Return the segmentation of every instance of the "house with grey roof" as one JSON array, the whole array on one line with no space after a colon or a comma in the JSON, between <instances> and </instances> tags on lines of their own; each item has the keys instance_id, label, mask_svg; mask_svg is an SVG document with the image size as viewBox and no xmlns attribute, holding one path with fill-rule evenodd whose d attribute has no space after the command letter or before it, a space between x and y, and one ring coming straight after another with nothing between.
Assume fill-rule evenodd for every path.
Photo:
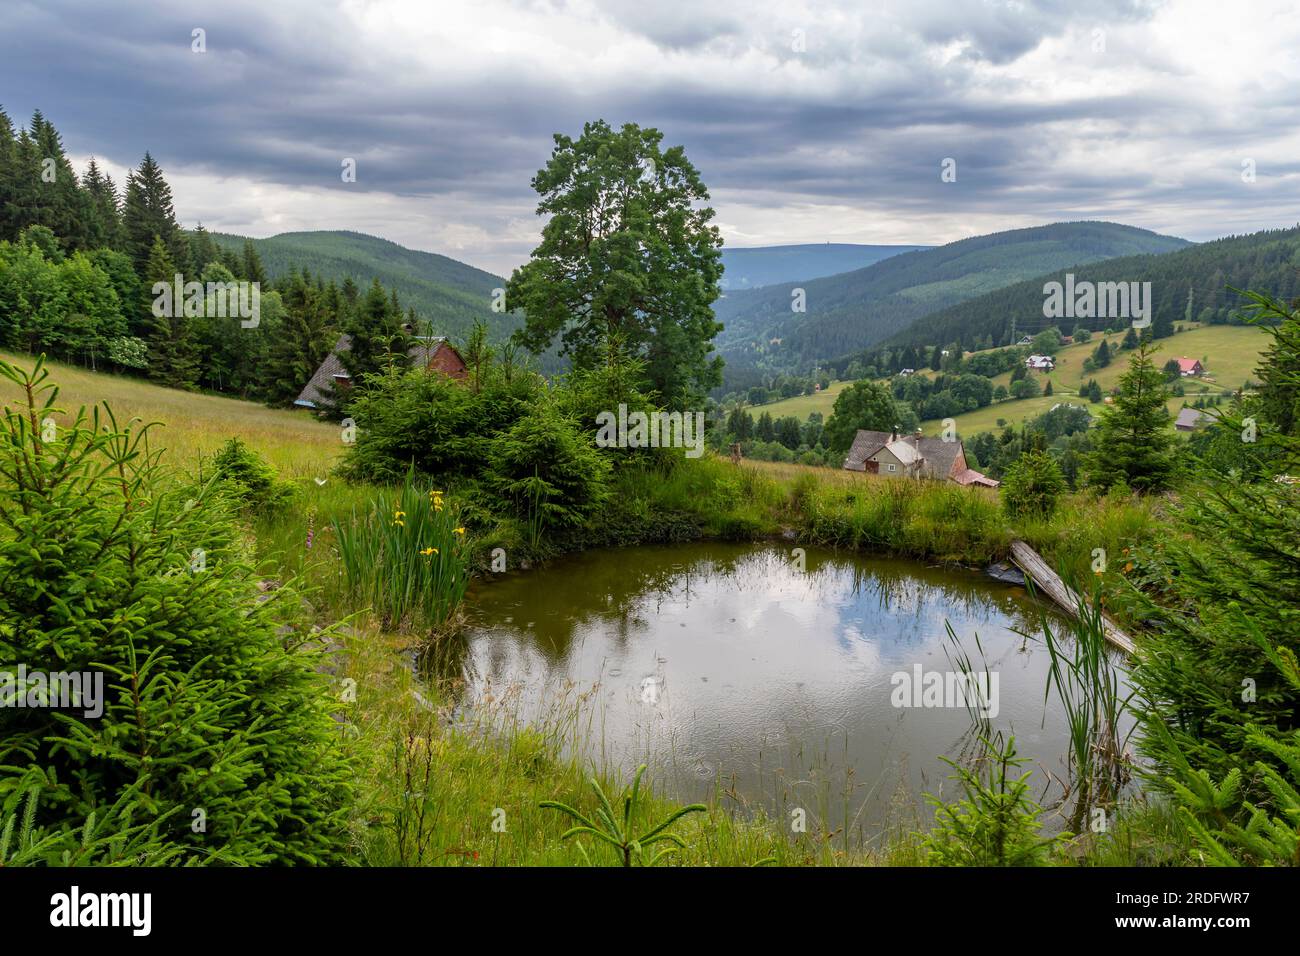
<instances>
[{"instance_id":1,"label":"house with grey roof","mask_svg":"<svg viewBox=\"0 0 1300 956\"><path fill-rule=\"evenodd\" d=\"M332 388L345 389L351 386L351 379L339 356L351 349L351 336L343 334L294 402L295 406L313 409L327 407L331 402ZM412 367L438 372L455 379L463 379L466 373L466 365L460 354L445 338L441 337L417 337L409 349Z\"/></svg>"},{"instance_id":2,"label":"house with grey roof","mask_svg":"<svg viewBox=\"0 0 1300 956\"><path fill-rule=\"evenodd\" d=\"M890 433L868 430L858 430L843 465L845 470L869 473L889 478L909 478L951 481L960 485L996 488L1000 483L967 466L963 443L959 440L947 441L941 438L924 437L919 434L901 436L895 431Z\"/></svg>"},{"instance_id":3,"label":"house with grey roof","mask_svg":"<svg viewBox=\"0 0 1300 956\"><path fill-rule=\"evenodd\" d=\"M1192 431L1200 425L1207 421L1210 417L1200 410L1185 406L1180 411L1175 422L1175 428L1179 431Z\"/></svg>"}]
</instances>

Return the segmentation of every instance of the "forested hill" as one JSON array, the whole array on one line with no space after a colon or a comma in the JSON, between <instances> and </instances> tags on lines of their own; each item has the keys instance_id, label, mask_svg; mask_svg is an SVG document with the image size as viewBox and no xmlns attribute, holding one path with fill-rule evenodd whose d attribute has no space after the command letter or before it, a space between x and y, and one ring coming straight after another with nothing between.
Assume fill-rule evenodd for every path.
<instances>
[{"instance_id":1,"label":"forested hill","mask_svg":"<svg viewBox=\"0 0 1300 956\"><path fill-rule=\"evenodd\" d=\"M347 277L364 286L376 277L385 288L396 289L403 307L412 306L421 317L430 321L437 332L462 340L477 318L485 320L497 338L503 338L523 323L517 316L491 312L492 289L505 287L505 279L446 256L408 249L391 241L351 231L313 231L287 233L252 241L270 277L276 279L295 269L305 268L313 275L342 282ZM238 253L242 248L246 237L212 232L215 242Z\"/></svg>"},{"instance_id":2,"label":"forested hill","mask_svg":"<svg viewBox=\"0 0 1300 956\"><path fill-rule=\"evenodd\" d=\"M929 313L1053 270L1133 254L1169 252L1189 245L1185 240L1115 223L1073 222L1014 230L962 240L936 248L894 256L860 270L799 283L805 294L806 313L792 312L792 282L728 294L714 308L726 328L719 339L719 350L729 365L773 372L793 370L884 341Z\"/></svg>"},{"instance_id":3,"label":"forested hill","mask_svg":"<svg viewBox=\"0 0 1300 956\"><path fill-rule=\"evenodd\" d=\"M832 243L818 243L741 248L725 246L722 253L724 273L721 285L724 290L750 289L775 283L808 280L860 269L892 256L929 248L923 245L875 245Z\"/></svg>"},{"instance_id":4,"label":"forested hill","mask_svg":"<svg viewBox=\"0 0 1300 956\"><path fill-rule=\"evenodd\" d=\"M1108 325L1106 320L1048 320L1043 316L1045 282L1064 282L1066 271L1072 272L1076 282L1151 282L1154 321L1196 320L1216 324L1233 321L1233 313L1245 303L1228 288L1257 290L1287 300L1300 295L1300 226L1291 229L1266 231L1205 242L1168 254L1131 256L1069 269L1061 268L928 315L889 340L888 345L948 345L956 342L964 348L1005 344L1009 339L1014 318L1018 335L1056 325L1067 335L1080 323L1095 331Z\"/></svg>"}]
</instances>

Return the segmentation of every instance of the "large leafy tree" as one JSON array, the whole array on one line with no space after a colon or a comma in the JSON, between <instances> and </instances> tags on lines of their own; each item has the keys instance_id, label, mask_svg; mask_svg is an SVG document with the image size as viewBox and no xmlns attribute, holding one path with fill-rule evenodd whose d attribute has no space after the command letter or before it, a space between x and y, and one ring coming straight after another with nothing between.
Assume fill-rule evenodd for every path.
<instances>
[{"instance_id":1,"label":"large leafy tree","mask_svg":"<svg viewBox=\"0 0 1300 956\"><path fill-rule=\"evenodd\" d=\"M901 419L900 411L888 389L883 385L865 380L856 383L843 390L836 398L831 419L824 425L823 440L829 449L838 453L847 452L858 429L890 431L905 424Z\"/></svg>"},{"instance_id":2,"label":"large leafy tree","mask_svg":"<svg viewBox=\"0 0 1300 956\"><path fill-rule=\"evenodd\" d=\"M556 133L552 156L531 182L540 197L537 214L550 217L529 262L514 272L507 286L506 306L525 310L527 320L519 341L535 352L542 352L558 338L577 367L591 367L601 360L604 341L613 336L645 363L647 381L659 400L672 407L684 407L721 382L721 358L709 357L719 326L710 307L719 294L721 236L714 225L706 188L681 146L661 149L662 132L628 123L617 131L604 121L588 122L578 140Z\"/></svg>"},{"instance_id":3,"label":"large leafy tree","mask_svg":"<svg viewBox=\"0 0 1300 956\"><path fill-rule=\"evenodd\" d=\"M1172 449L1174 438L1169 426L1170 416L1167 406L1169 391L1162 372L1153 365L1150 342L1143 342L1131 357L1129 368L1119 379L1119 391L1114 405L1103 410L1093 450L1084 463L1087 484L1106 489L1122 481L1133 489L1146 492L1157 492L1168 486L1174 476L1176 464Z\"/></svg>"}]
</instances>

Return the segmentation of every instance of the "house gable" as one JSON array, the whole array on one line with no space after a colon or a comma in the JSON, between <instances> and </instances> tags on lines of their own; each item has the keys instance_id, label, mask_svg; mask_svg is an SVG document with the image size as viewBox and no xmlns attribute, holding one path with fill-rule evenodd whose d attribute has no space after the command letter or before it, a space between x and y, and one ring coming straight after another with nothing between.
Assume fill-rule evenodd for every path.
<instances>
[{"instance_id":1,"label":"house gable","mask_svg":"<svg viewBox=\"0 0 1300 956\"><path fill-rule=\"evenodd\" d=\"M313 375L294 402L295 406L316 409L328 403L334 386L349 387L351 380L340 358L340 354L350 350L351 338L346 332L339 339L333 349ZM422 367L427 371L434 371L456 380L463 380L467 374L465 362L459 352L443 337L418 339L411 346L408 352L413 367Z\"/></svg>"}]
</instances>

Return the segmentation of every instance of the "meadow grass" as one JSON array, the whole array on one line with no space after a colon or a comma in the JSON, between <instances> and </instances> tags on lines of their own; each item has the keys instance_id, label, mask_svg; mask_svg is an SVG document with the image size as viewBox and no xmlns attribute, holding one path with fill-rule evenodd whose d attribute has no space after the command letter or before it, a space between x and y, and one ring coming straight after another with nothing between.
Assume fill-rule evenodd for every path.
<instances>
[{"instance_id":1,"label":"meadow grass","mask_svg":"<svg viewBox=\"0 0 1300 956\"><path fill-rule=\"evenodd\" d=\"M615 793L628 781L616 767L589 765L566 754L592 752L593 727L583 691L571 687L540 720L522 721L509 694L466 704L457 675L417 674L405 661L426 644L416 635L385 627L384 614L348 587L335 527L374 506L381 489L324 478L343 450L338 428L306 416L227 398L174 392L141 381L56 365L64 408L107 400L119 414L165 421L169 464L193 470L197 455L209 455L232 437L240 437L296 483L290 507L248 518L265 577L301 585L319 626L347 623L328 632L337 649L335 677L355 679L356 700L337 704L347 746L357 759L361 799L354 817L357 860L373 864L471 865L577 865L584 860L577 846L559 839L569 824L563 815L537 806L544 800L559 800L584 810L593 809L590 776ZM620 520L651 525L675 517L692 535L745 540L780 535L839 547L975 564L1003 555L1012 536L1022 536L1058 565L1085 569L1096 546L1121 553L1129 541L1151 533L1155 504L1069 495L1054 519L1017 526L1003 517L995 493L943 484L893 481L828 469L758 462L736 464L708 455L662 471L627 469L614 479ZM869 836L854 831L852 820L820 823L815 811L830 791L811 797L808 832L792 833L788 821L741 804L720 779L702 812L673 825L688 847L668 865L806 865L916 864L924 862L916 819L905 806L888 831ZM1119 861L1128 851L1161 860L1173 838L1135 826L1117 830L1129 843L1093 841L1075 855ZM644 818L660 820L675 804L666 794L651 792ZM511 530L483 530L466 547L482 550ZM585 846L595 862L618 862L593 844ZM773 779L774 792L790 794L787 780Z\"/></svg>"},{"instance_id":2,"label":"meadow grass","mask_svg":"<svg viewBox=\"0 0 1300 956\"><path fill-rule=\"evenodd\" d=\"M212 456L230 437L238 437L273 465L284 478L306 481L327 476L344 449L339 426L314 420L305 410L274 409L255 403L227 397L162 388L136 378L91 371L77 366L46 360L52 379L60 388L58 405L67 413L61 420L70 422L78 408L108 401L121 424L133 418L162 424L150 432L153 448L167 450L164 461L173 466L193 466L199 455ZM32 366L33 357L0 352L0 359L24 368ZM12 383L0 383L0 402L11 404L19 396Z\"/></svg>"}]
</instances>

